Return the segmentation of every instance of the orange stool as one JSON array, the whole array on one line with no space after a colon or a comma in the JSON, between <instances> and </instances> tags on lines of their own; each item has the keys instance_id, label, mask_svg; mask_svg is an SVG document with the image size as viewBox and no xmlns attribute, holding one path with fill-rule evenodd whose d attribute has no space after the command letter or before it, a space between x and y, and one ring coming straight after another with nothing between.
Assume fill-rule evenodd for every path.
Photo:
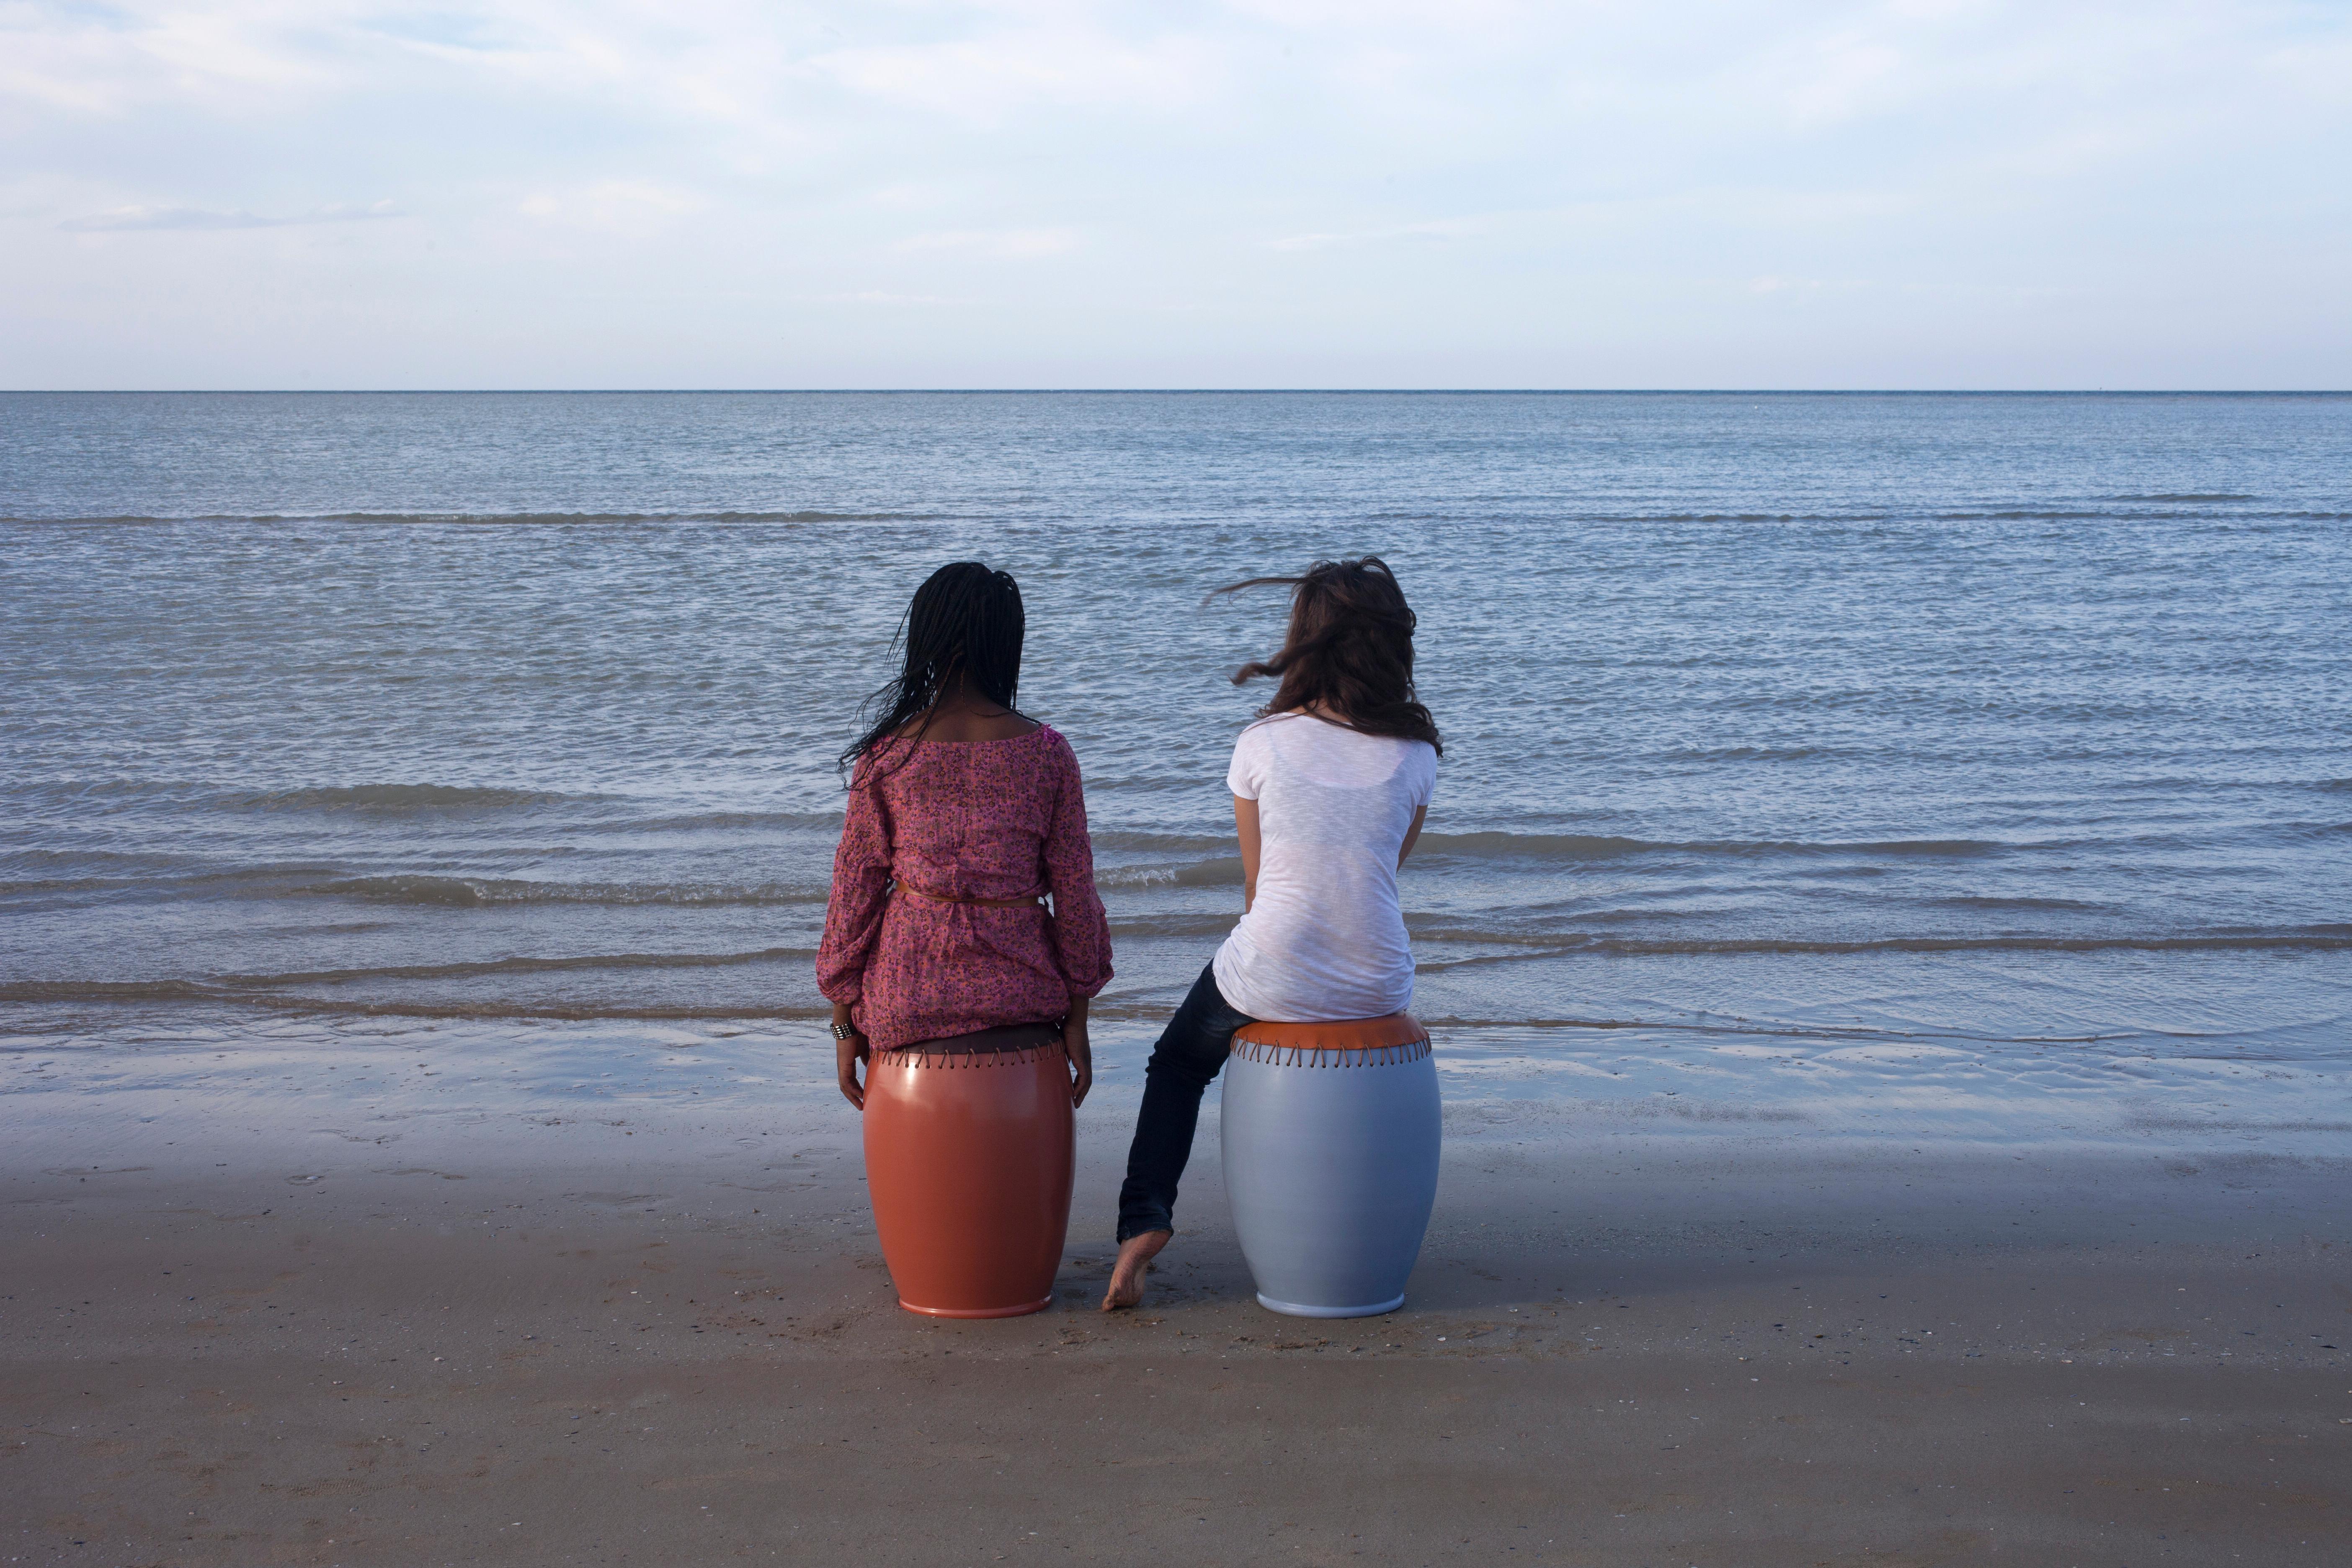
<instances>
[{"instance_id":1,"label":"orange stool","mask_svg":"<svg viewBox=\"0 0 2352 1568\"><path fill-rule=\"evenodd\" d=\"M863 1124L869 1194L880 1244L902 1309L944 1318L995 1318L1034 1313L1049 1306L1066 1237L1074 1172L1074 1121L1067 1061L1057 1032L1038 1030L1045 1043L992 1052L942 1049L956 1043L937 1041L873 1055L867 1072Z\"/></svg>"}]
</instances>

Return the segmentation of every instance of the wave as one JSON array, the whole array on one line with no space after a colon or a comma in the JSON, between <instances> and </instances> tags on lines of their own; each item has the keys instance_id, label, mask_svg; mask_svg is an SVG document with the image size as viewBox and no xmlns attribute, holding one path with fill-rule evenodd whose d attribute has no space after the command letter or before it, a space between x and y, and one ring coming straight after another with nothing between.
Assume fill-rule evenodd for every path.
<instances>
[{"instance_id":1,"label":"wave","mask_svg":"<svg viewBox=\"0 0 2352 1568\"><path fill-rule=\"evenodd\" d=\"M823 1003L620 1004L607 1002L497 998L443 1001L427 998L352 997L231 989L200 981L0 984L0 1005L209 1006L287 1018L410 1018L455 1021L673 1022L761 1021L806 1022L812 1045L824 1041L820 1023L830 1012ZM1573 1015L1487 1016L1423 1009L1416 1015L1433 1030L1661 1031L1696 1035L1906 1042L1930 1039L2039 1045L2089 1045L2155 1037L2171 1044L2213 1037L2194 1033L2126 1028L2082 1034L2007 1035L1952 1027L1738 1019L1678 1012L1654 1017L1583 1016ZM1098 1001L1093 1016L1103 1024L1160 1023L1171 1005L1166 997L1148 995ZM37 1048L54 1049L54 1042L43 1040Z\"/></svg>"},{"instance_id":2,"label":"wave","mask_svg":"<svg viewBox=\"0 0 2352 1568\"><path fill-rule=\"evenodd\" d=\"M1650 1018L1583 1017L1571 1015L1515 1017L1415 1012L1416 1019L1432 1030L1637 1031L1720 1037L1898 1043L1944 1040L1982 1045L2099 1045L2145 1039L2150 1032L2133 1029L2079 1035L2008 1035L1951 1027L1727 1021L1717 1016L1679 1014ZM2201 1036L2172 1034L2160 1037L2168 1041L2205 1038Z\"/></svg>"},{"instance_id":3,"label":"wave","mask_svg":"<svg viewBox=\"0 0 2352 1568\"><path fill-rule=\"evenodd\" d=\"M925 522L967 521L963 514L936 511L800 510L693 510L668 512L539 511L484 512L385 512L131 514L27 518L0 515L0 523L68 526L142 525L167 526L208 523L273 523L297 525L540 525L803 524L845 522Z\"/></svg>"},{"instance_id":4,"label":"wave","mask_svg":"<svg viewBox=\"0 0 2352 1568\"><path fill-rule=\"evenodd\" d=\"M270 897L297 895L311 890L319 878L340 875L337 868L299 863L271 864L219 870L186 870L184 859L155 857L115 856L93 851L57 857L65 863L97 863L144 868L143 872L24 879L0 881L0 897L79 892L116 892L131 889L173 896L224 888L243 890L245 896ZM27 860L29 855L8 858Z\"/></svg>"},{"instance_id":5,"label":"wave","mask_svg":"<svg viewBox=\"0 0 2352 1568\"><path fill-rule=\"evenodd\" d=\"M1492 500L1491 510L1401 509L1370 511L1366 518L1378 521L1408 522L1487 521L1496 515L1575 525L1731 524L1777 524L1844 526L2016 521L2149 521L2150 513L2108 509L2189 504L2245 504L2264 499L2255 495L2181 493L2074 499L2074 503L2042 507L1964 507L1924 505L1916 510L1625 510L1578 511L1548 508L1523 497L1464 497L1462 501ZM2229 521L2330 520L2345 515L2330 510L2289 510L2226 513ZM2157 513L2156 520L2178 521L2178 514Z\"/></svg>"},{"instance_id":6,"label":"wave","mask_svg":"<svg viewBox=\"0 0 2352 1568\"><path fill-rule=\"evenodd\" d=\"M311 812L391 816L532 808L561 805L604 805L630 798L605 794L550 791L519 786L383 782L343 785L310 785L274 789L242 787L196 781L103 779L58 781L13 787L11 795L44 806L124 802L154 803L184 809L236 812Z\"/></svg>"},{"instance_id":7,"label":"wave","mask_svg":"<svg viewBox=\"0 0 2352 1568\"><path fill-rule=\"evenodd\" d=\"M1107 851L1143 851L1213 853L1231 850L1235 841L1231 833L1203 835L1113 829L1090 830L1090 843L1097 855ZM1089 790L1099 793L1099 784L1089 783Z\"/></svg>"},{"instance_id":8,"label":"wave","mask_svg":"<svg viewBox=\"0 0 2352 1568\"><path fill-rule=\"evenodd\" d=\"M682 972L810 963L814 950L797 945L739 952L622 952L549 956L518 955L472 962L367 966L137 980L72 979L0 982L0 1005L161 1005L248 1006L278 1012L454 1018L676 1019L820 1017L824 1009L813 1004L632 1003L524 995L458 996L431 994L433 984L534 975ZM1476 931L1461 928L1415 931L1420 942L1475 942L1510 950L1460 958L1425 957L1415 968L1424 975L1553 957L1828 957L1973 953L2352 952L2352 923L2266 931L2121 934L2094 937L1904 936L1855 940L1740 938L1682 940ZM1446 1019L1467 1026L1660 1027L1660 1020L1554 1019ZM1105 1000L1096 1011L1106 1021L1164 1014L1164 999ZM1184 929L1176 934L1221 934L1231 923L1230 915L1168 917ZM383 986L427 987L425 994L365 994ZM1823 1033L1823 1026L1805 1025L1802 1032Z\"/></svg>"},{"instance_id":9,"label":"wave","mask_svg":"<svg viewBox=\"0 0 2352 1568\"><path fill-rule=\"evenodd\" d=\"M1640 855L1672 854L1745 858L1863 856L1969 858L1989 857L2019 847L2041 847L1972 839L1907 839L1864 841L1744 840L1655 841L1604 835L1540 835L1491 831L1457 834L1424 833L1415 853L1475 859L1601 860Z\"/></svg>"},{"instance_id":10,"label":"wave","mask_svg":"<svg viewBox=\"0 0 2352 1568\"><path fill-rule=\"evenodd\" d=\"M310 813L363 817L456 816L469 813L539 812L552 807L579 808L577 816L562 825L567 833L607 833L802 828L838 831L841 810L671 809L633 795L605 792L551 790L515 785L384 782L278 788L243 788L191 781L74 780L9 786L5 795L14 803L37 810L93 805L156 805L181 813Z\"/></svg>"},{"instance_id":11,"label":"wave","mask_svg":"<svg viewBox=\"0 0 2352 1568\"><path fill-rule=\"evenodd\" d=\"M1983 521L2123 521L2130 516L2095 508L2060 505L2041 507L1924 508L1916 510L1795 511L1637 511L1548 514L1564 521L1586 523L1780 523L1843 525L1924 522L1963 522ZM2194 500L2251 500L2257 497L2122 497L2107 499L2124 504ZM2298 517L2333 515L2325 513L2286 512L2268 515Z\"/></svg>"},{"instance_id":12,"label":"wave","mask_svg":"<svg viewBox=\"0 0 2352 1568\"><path fill-rule=\"evenodd\" d=\"M236 988L280 987L301 984L341 984L364 982L476 978L494 974L564 973L579 971L698 969L814 959L814 948L778 947L740 952L702 953L692 952L593 954L561 957L513 956L494 960L429 964L362 967L220 976L215 984Z\"/></svg>"},{"instance_id":13,"label":"wave","mask_svg":"<svg viewBox=\"0 0 2352 1568\"><path fill-rule=\"evenodd\" d=\"M1646 754L1643 762L1708 763L1804 761L1846 758L1855 754L1851 748L1824 746L1771 747L1740 746L1725 748L1671 748Z\"/></svg>"},{"instance_id":14,"label":"wave","mask_svg":"<svg viewBox=\"0 0 2352 1568\"><path fill-rule=\"evenodd\" d=\"M541 904L707 907L824 904L828 897L827 888L776 884L734 885L691 883L571 883L421 874L398 874L340 879L311 884L295 890L310 894L343 897L375 902L460 908Z\"/></svg>"},{"instance_id":15,"label":"wave","mask_svg":"<svg viewBox=\"0 0 2352 1568\"><path fill-rule=\"evenodd\" d=\"M2140 503L2242 502L2263 500L2259 495L2226 492L2181 492L2178 493L2123 494L2098 498L2110 502Z\"/></svg>"},{"instance_id":16,"label":"wave","mask_svg":"<svg viewBox=\"0 0 2352 1568\"><path fill-rule=\"evenodd\" d=\"M1098 888L1119 889L1144 889L1157 887L1200 887L1237 885L1244 879L1243 863L1237 855L1172 866L1152 866L1097 868L1096 881Z\"/></svg>"},{"instance_id":17,"label":"wave","mask_svg":"<svg viewBox=\"0 0 2352 1568\"><path fill-rule=\"evenodd\" d=\"M1223 939L1233 928L1241 915L1237 908L1213 912L1171 912L1125 916L1113 914L1108 925L1114 939L1181 937Z\"/></svg>"},{"instance_id":18,"label":"wave","mask_svg":"<svg viewBox=\"0 0 2352 1568\"><path fill-rule=\"evenodd\" d=\"M344 898L368 902L459 909L516 905L749 907L824 904L829 895L826 882L735 884L684 881L574 882L430 873L351 875L346 868L294 863L188 872L168 863L147 872L22 878L0 881L0 900L78 894L142 894L158 898L216 897L228 899Z\"/></svg>"},{"instance_id":19,"label":"wave","mask_svg":"<svg viewBox=\"0 0 2352 1568\"><path fill-rule=\"evenodd\" d=\"M1548 939L1528 933L1488 933L1461 929L1414 931L1415 939L1508 946L1515 952L1418 962L1417 973L1437 973L1549 957L1588 955L1628 957L1702 956L1832 956L1991 952L2043 953L2306 951L2352 951L2352 925L2326 925L2273 931L2190 933L2122 933L2097 936L2019 935L1924 935L1847 940L1779 938L1667 939L1573 934Z\"/></svg>"},{"instance_id":20,"label":"wave","mask_svg":"<svg viewBox=\"0 0 2352 1568\"><path fill-rule=\"evenodd\" d=\"M808 1007L786 1007L772 1014L756 1007L625 1006L556 999L496 998L440 1001L428 998L320 996L297 990L306 986L362 986L372 984L471 980L501 975L698 970L782 963L806 963L814 958L814 948L778 947L735 952L623 952L548 957L520 955L475 962L359 967L131 981L71 980L0 982L0 1004L191 1003L252 1005L278 1009L439 1016L660 1017L814 1015Z\"/></svg>"},{"instance_id":21,"label":"wave","mask_svg":"<svg viewBox=\"0 0 2352 1568\"><path fill-rule=\"evenodd\" d=\"M1424 832L1417 842L1415 860L1438 858L1481 861L1591 862L1641 856L1677 856L1750 858L1849 857L1982 858L2015 850L2071 847L2047 843L2016 844L1963 838L1853 841L1761 840L1652 840L1612 835L1543 834L1493 830L1459 833ZM1172 865L1133 865L1097 868L1097 881L1108 887L1213 886L1238 879L1241 868L1230 837L1113 832L1094 834L1097 854L1125 852L1195 853L1208 858Z\"/></svg>"},{"instance_id":22,"label":"wave","mask_svg":"<svg viewBox=\"0 0 2352 1568\"><path fill-rule=\"evenodd\" d=\"M613 797L497 786L468 786L426 784L373 784L224 795L221 804L265 811L353 812L376 815L400 815L506 809L600 801Z\"/></svg>"},{"instance_id":23,"label":"wave","mask_svg":"<svg viewBox=\"0 0 2352 1568\"><path fill-rule=\"evenodd\" d=\"M845 818L842 811L812 812L724 810L631 818L572 825L571 831L606 834L638 832L680 832L806 828L838 833Z\"/></svg>"},{"instance_id":24,"label":"wave","mask_svg":"<svg viewBox=\"0 0 2352 1568\"><path fill-rule=\"evenodd\" d=\"M2071 506L1983 508L1923 507L1917 510L1795 511L1536 511L1530 508L1521 515L1538 515L1548 521L1578 524L1785 524L1845 526L1990 521L2149 521L2150 513L2105 509L2110 506L2223 503L2240 505L2263 499L2251 496L2185 496L2115 498L2099 507ZM2352 515L2339 510L2288 508L2226 513L2229 521L2326 521ZM1452 512L1414 514L1414 520L1450 521L1475 517L1485 521L1485 514ZM2158 513L2155 520L2176 520L2178 514Z\"/></svg>"},{"instance_id":25,"label":"wave","mask_svg":"<svg viewBox=\"0 0 2352 1568\"><path fill-rule=\"evenodd\" d=\"M491 999L444 1002L416 999L353 998L228 989L190 980L112 983L17 983L0 984L0 1004L224 1005L285 1015L451 1019L548 1019L567 1021L632 1020L822 1019L829 1015L829 1006L812 1005L633 1005L517 999Z\"/></svg>"},{"instance_id":26,"label":"wave","mask_svg":"<svg viewBox=\"0 0 2352 1568\"><path fill-rule=\"evenodd\" d=\"M663 511L508 510L137 513L26 516L0 514L0 526L175 528L215 524L258 524L286 527L747 527L882 523L955 523L990 521L993 514L935 510L858 509L688 509ZM1491 521L1496 515L1565 525L1776 524L1847 526L1990 521L2135 521L2152 514L2122 509L2187 505L2250 506L2265 499L2256 494L2180 492L2091 498L2070 504L2008 507L1924 504L1915 510L1576 510L1548 504L1541 497L1461 497L1463 503L1490 502L1480 509L1392 509L1366 514L1379 521ZM2352 516L2343 510L2289 508L2231 511L2224 515L2231 521L2336 521ZM1228 519L1204 516L1169 520L1168 527L1222 527Z\"/></svg>"}]
</instances>

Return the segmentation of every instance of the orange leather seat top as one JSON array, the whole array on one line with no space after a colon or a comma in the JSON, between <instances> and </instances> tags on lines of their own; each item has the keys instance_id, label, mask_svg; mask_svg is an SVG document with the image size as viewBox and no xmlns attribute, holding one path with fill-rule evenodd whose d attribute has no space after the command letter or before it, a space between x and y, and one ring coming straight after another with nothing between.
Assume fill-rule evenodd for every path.
<instances>
[{"instance_id":1,"label":"orange leather seat top","mask_svg":"<svg viewBox=\"0 0 2352 1568\"><path fill-rule=\"evenodd\" d=\"M1407 1012L1369 1019L1309 1023L1259 1021L1246 1025L1234 1036L1234 1044L1327 1051L1363 1051L1418 1044L1428 1039L1428 1030Z\"/></svg>"}]
</instances>

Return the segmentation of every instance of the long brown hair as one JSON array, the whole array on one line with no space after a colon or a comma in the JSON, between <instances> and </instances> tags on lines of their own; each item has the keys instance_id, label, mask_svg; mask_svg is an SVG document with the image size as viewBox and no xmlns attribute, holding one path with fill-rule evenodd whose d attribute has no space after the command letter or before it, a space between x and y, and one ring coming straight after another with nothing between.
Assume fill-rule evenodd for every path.
<instances>
[{"instance_id":1,"label":"long brown hair","mask_svg":"<svg viewBox=\"0 0 2352 1568\"><path fill-rule=\"evenodd\" d=\"M1412 637L1417 622L1389 565L1377 555L1315 563L1302 576L1254 578L1213 591L1210 597L1265 584L1292 588L1291 616L1284 646L1273 658L1244 665L1231 679L1237 686L1261 675L1276 679L1279 686L1259 717L1320 706L1334 722L1364 733L1427 742L1442 754L1442 742L1433 718L1414 693Z\"/></svg>"}]
</instances>

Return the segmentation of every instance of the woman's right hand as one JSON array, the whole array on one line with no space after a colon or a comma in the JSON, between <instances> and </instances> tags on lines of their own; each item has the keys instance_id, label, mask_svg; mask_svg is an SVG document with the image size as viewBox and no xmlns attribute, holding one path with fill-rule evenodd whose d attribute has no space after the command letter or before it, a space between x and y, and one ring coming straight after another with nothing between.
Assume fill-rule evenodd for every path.
<instances>
[{"instance_id":1,"label":"woman's right hand","mask_svg":"<svg viewBox=\"0 0 2352 1568\"><path fill-rule=\"evenodd\" d=\"M836 1037L837 1084L849 1102L862 1112L865 1100L865 1089L860 1081L859 1065L870 1059L870 1047L864 1034L853 1032L847 1038ZM834 1022L855 1028L847 1007L835 1004L834 1010Z\"/></svg>"}]
</instances>

